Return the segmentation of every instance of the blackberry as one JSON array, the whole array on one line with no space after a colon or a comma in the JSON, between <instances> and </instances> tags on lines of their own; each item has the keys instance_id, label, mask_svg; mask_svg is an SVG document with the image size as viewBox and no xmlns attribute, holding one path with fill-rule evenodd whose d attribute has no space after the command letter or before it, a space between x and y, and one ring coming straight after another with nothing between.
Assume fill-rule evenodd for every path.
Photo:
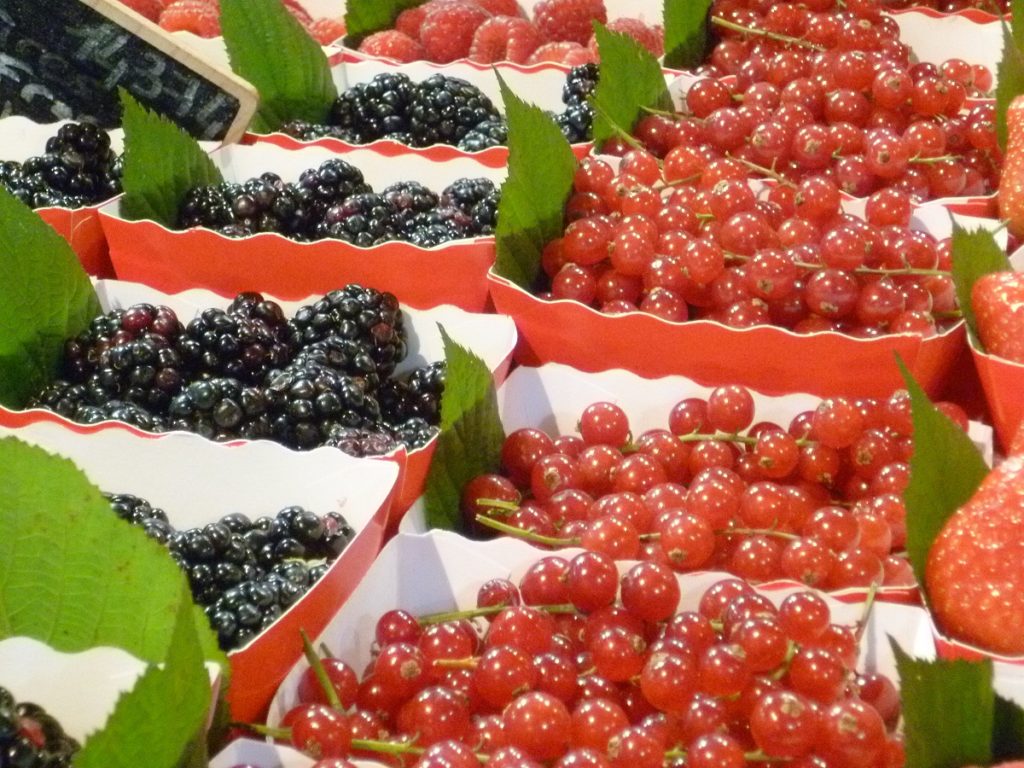
<instances>
[{"instance_id":1,"label":"blackberry","mask_svg":"<svg viewBox=\"0 0 1024 768\"><path fill-rule=\"evenodd\" d=\"M235 223L232 201L239 191L237 184L221 183L193 188L187 192L179 207L178 224L181 229L199 227L218 229L229 226Z\"/></svg>"},{"instance_id":2,"label":"blackberry","mask_svg":"<svg viewBox=\"0 0 1024 768\"><path fill-rule=\"evenodd\" d=\"M27 408L43 408L54 412L69 419L73 419L80 406L90 404L89 392L84 384L73 384L62 379L58 379L45 387L27 402Z\"/></svg>"},{"instance_id":3,"label":"blackberry","mask_svg":"<svg viewBox=\"0 0 1024 768\"><path fill-rule=\"evenodd\" d=\"M173 527L170 523L164 510L153 506L147 501L139 497L129 494L105 494L113 510L121 519L140 527L153 539L162 544L167 544L175 532Z\"/></svg>"},{"instance_id":4,"label":"blackberry","mask_svg":"<svg viewBox=\"0 0 1024 768\"><path fill-rule=\"evenodd\" d=\"M579 66L573 67L568 74L562 90L562 101L567 106L579 105L585 103L595 89L599 80L599 67L593 63L588 63Z\"/></svg>"},{"instance_id":5,"label":"blackberry","mask_svg":"<svg viewBox=\"0 0 1024 768\"><path fill-rule=\"evenodd\" d=\"M308 212L310 227L323 220L327 210L353 195L373 191L366 183L360 170L340 158L333 158L323 162L317 169L309 169L301 173L299 181L295 188L298 204Z\"/></svg>"},{"instance_id":6,"label":"blackberry","mask_svg":"<svg viewBox=\"0 0 1024 768\"><path fill-rule=\"evenodd\" d=\"M269 437L268 398L259 387L244 385L235 378L219 377L192 382L171 400L168 409L168 428L194 432L204 437L220 441L238 438L255 439Z\"/></svg>"},{"instance_id":7,"label":"blackberry","mask_svg":"<svg viewBox=\"0 0 1024 768\"><path fill-rule=\"evenodd\" d=\"M444 189L439 199L442 206L452 206L466 214L469 218L468 234L472 236L489 234L493 233L496 225L498 204L500 199L500 190L487 178L460 178Z\"/></svg>"},{"instance_id":8,"label":"blackberry","mask_svg":"<svg viewBox=\"0 0 1024 768\"><path fill-rule=\"evenodd\" d=\"M177 349L190 373L237 379L245 383L256 383L262 380L268 370L285 366L291 360L292 352L289 342L289 330L280 306L263 298L259 293L240 294L226 311L214 308L205 309L187 325L177 344Z\"/></svg>"},{"instance_id":9,"label":"blackberry","mask_svg":"<svg viewBox=\"0 0 1024 768\"><path fill-rule=\"evenodd\" d=\"M87 330L65 343L61 375L70 382L86 384L93 405L101 405L111 400L121 400L142 406L156 413L164 412L173 395L180 391L184 381L182 361L175 348L182 326L173 310L165 306L137 304L125 309L116 309L94 319Z\"/></svg>"},{"instance_id":10,"label":"blackberry","mask_svg":"<svg viewBox=\"0 0 1024 768\"><path fill-rule=\"evenodd\" d=\"M430 424L424 419L415 416L397 425L393 425L390 430L395 439L404 444L411 449L416 449L424 446L439 432L439 428Z\"/></svg>"},{"instance_id":11,"label":"blackberry","mask_svg":"<svg viewBox=\"0 0 1024 768\"><path fill-rule=\"evenodd\" d=\"M274 439L290 447L301 449L309 449L322 445L335 427L370 427L380 419L379 405L367 391L364 383L335 370L307 360L267 375L263 391L267 401L271 432Z\"/></svg>"},{"instance_id":12,"label":"blackberry","mask_svg":"<svg viewBox=\"0 0 1024 768\"><path fill-rule=\"evenodd\" d=\"M359 143L358 136L351 131L337 126L309 123L299 120L293 120L284 124L279 128L280 132L303 141L313 141L323 138L333 138L350 143Z\"/></svg>"},{"instance_id":13,"label":"blackberry","mask_svg":"<svg viewBox=\"0 0 1024 768\"><path fill-rule=\"evenodd\" d=\"M343 240L361 247L370 247L396 238L396 210L382 195L371 193L361 193L350 196L327 210L322 223L318 225L316 231L319 236Z\"/></svg>"},{"instance_id":14,"label":"blackberry","mask_svg":"<svg viewBox=\"0 0 1024 768\"><path fill-rule=\"evenodd\" d=\"M298 347L306 347L331 336L357 342L366 352L375 365L375 371L369 372L360 360L352 369L341 368L344 372L365 378L368 388L374 389L394 372L396 365L404 359L407 353L406 333L400 306L394 295L351 283L344 288L329 292L315 303L300 307L289 322L294 344Z\"/></svg>"},{"instance_id":15,"label":"blackberry","mask_svg":"<svg viewBox=\"0 0 1024 768\"><path fill-rule=\"evenodd\" d=\"M398 441L389 434L373 429L340 427L332 430L324 445L336 448L354 457L360 457L384 455L390 453L399 447Z\"/></svg>"},{"instance_id":16,"label":"blackberry","mask_svg":"<svg viewBox=\"0 0 1024 768\"><path fill-rule=\"evenodd\" d=\"M328 120L330 125L347 132L354 137L354 143L362 144L409 131L409 110L417 88L408 77L401 73L382 73L375 76L370 82L357 84L339 95L332 107Z\"/></svg>"},{"instance_id":17,"label":"blackberry","mask_svg":"<svg viewBox=\"0 0 1024 768\"><path fill-rule=\"evenodd\" d=\"M440 401L443 394L446 376L446 362L438 361L416 369L403 380L393 379L383 384L378 395L383 417L388 424L399 424L415 417L424 419L431 425L437 425L440 420Z\"/></svg>"},{"instance_id":18,"label":"blackberry","mask_svg":"<svg viewBox=\"0 0 1024 768\"><path fill-rule=\"evenodd\" d=\"M393 209L398 228L404 231L409 221L418 214L427 212L433 209L438 205L439 199L437 194L419 182L413 181L403 181L391 185L385 188L380 194Z\"/></svg>"},{"instance_id":19,"label":"blackberry","mask_svg":"<svg viewBox=\"0 0 1024 768\"><path fill-rule=\"evenodd\" d=\"M464 136L458 143L458 148L464 151L471 152L481 151L492 147L506 145L508 138L508 125L504 118L499 117L486 120L478 124Z\"/></svg>"},{"instance_id":20,"label":"blackberry","mask_svg":"<svg viewBox=\"0 0 1024 768\"><path fill-rule=\"evenodd\" d=\"M589 141L592 137L592 130L594 115L593 107L585 102L581 104L568 106L565 111L556 115L555 119L567 141L571 143L578 143Z\"/></svg>"},{"instance_id":21,"label":"blackberry","mask_svg":"<svg viewBox=\"0 0 1024 768\"><path fill-rule=\"evenodd\" d=\"M80 748L79 743L66 734L57 720L38 705L30 702L18 702L8 689L0 687L0 766L7 768L70 768L74 756Z\"/></svg>"},{"instance_id":22,"label":"blackberry","mask_svg":"<svg viewBox=\"0 0 1024 768\"><path fill-rule=\"evenodd\" d=\"M128 403L115 399L99 405L82 404L77 408L72 420L84 424L94 424L111 420L123 422L137 427L145 431L154 432L162 432L167 430L167 423L162 415L152 413L144 408L132 403Z\"/></svg>"},{"instance_id":23,"label":"blackberry","mask_svg":"<svg viewBox=\"0 0 1024 768\"><path fill-rule=\"evenodd\" d=\"M476 87L464 80L440 74L435 74L415 86L409 109L409 124L413 147L423 147L439 143L457 145L469 131L486 120L500 118L500 114L489 98Z\"/></svg>"}]
</instances>

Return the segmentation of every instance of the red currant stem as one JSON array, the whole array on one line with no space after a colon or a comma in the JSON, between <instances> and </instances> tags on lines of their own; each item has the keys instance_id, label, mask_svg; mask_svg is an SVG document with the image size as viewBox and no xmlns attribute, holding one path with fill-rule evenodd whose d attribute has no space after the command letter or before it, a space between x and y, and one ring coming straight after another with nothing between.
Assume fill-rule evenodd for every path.
<instances>
[{"instance_id":1,"label":"red currant stem","mask_svg":"<svg viewBox=\"0 0 1024 768\"><path fill-rule=\"evenodd\" d=\"M777 680L781 680L787 673L792 660L799 649L795 642L787 640L787 651L783 661L778 668L771 673L770 678Z\"/></svg>"},{"instance_id":2,"label":"red currant stem","mask_svg":"<svg viewBox=\"0 0 1024 768\"><path fill-rule=\"evenodd\" d=\"M561 538L548 536L524 530L478 514L475 519L480 524L509 535L531 542L557 547L567 547L579 545L580 541L578 538Z\"/></svg>"},{"instance_id":3,"label":"red currant stem","mask_svg":"<svg viewBox=\"0 0 1024 768\"><path fill-rule=\"evenodd\" d=\"M344 709L336 690L330 680L316 651L311 643L305 630L300 628L300 634L303 644L303 653L324 693L330 707L336 710L343 711Z\"/></svg>"},{"instance_id":4,"label":"red currant stem","mask_svg":"<svg viewBox=\"0 0 1024 768\"><path fill-rule=\"evenodd\" d=\"M963 312L959 310L953 310L955 311L939 312L932 312L932 316L937 319L959 319L963 317Z\"/></svg>"},{"instance_id":5,"label":"red currant stem","mask_svg":"<svg viewBox=\"0 0 1024 768\"><path fill-rule=\"evenodd\" d=\"M334 655L326 645L325 643L320 643L319 648L319 655L321 659L328 658L334 658Z\"/></svg>"},{"instance_id":6,"label":"red currant stem","mask_svg":"<svg viewBox=\"0 0 1024 768\"><path fill-rule=\"evenodd\" d=\"M467 669L472 670L476 668L479 661L479 657L468 657L456 659L436 659L432 662L435 666L447 669Z\"/></svg>"},{"instance_id":7,"label":"red currant stem","mask_svg":"<svg viewBox=\"0 0 1024 768\"><path fill-rule=\"evenodd\" d=\"M797 185L772 168L760 165L744 158L726 155L731 159L758 173L773 179L781 184L795 188Z\"/></svg>"},{"instance_id":8,"label":"red currant stem","mask_svg":"<svg viewBox=\"0 0 1024 768\"><path fill-rule=\"evenodd\" d=\"M922 164L935 164L959 159L955 156L951 155L940 155L942 156L928 157L914 156L909 159L908 162Z\"/></svg>"},{"instance_id":9,"label":"red currant stem","mask_svg":"<svg viewBox=\"0 0 1024 768\"><path fill-rule=\"evenodd\" d=\"M702 442L709 441L741 443L747 445L756 445L758 438L736 434L738 433L727 433L717 432L713 434L696 432L684 435L678 435L677 438L680 442Z\"/></svg>"},{"instance_id":10,"label":"red currant stem","mask_svg":"<svg viewBox=\"0 0 1024 768\"><path fill-rule=\"evenodd\" d=\"M286 741L291 739L291 728L277 728L266 725L246 723L232 722L229 727L244 729L263 736L268 736L276 740L281 740Z\"/></svg>"},{"instance_id":11,"label":"red currant stem","mask_svg":"<svg viewBox=\"0 0 1024 768\"><path fill-rule=\"evenodd\" d=\"M480 498L475 500L477 505L498 511L505 512L516 512L519 508L519 504L504 500L488 498Z\"/></svg>"},{"instance_id":12,"label":"red currant stem","mask_svg":"<svg viewBox=\"0 0 1024 768\"><path fill-rule=\"evenodd\" d=\"M508 603L493 606L479 607L471 609L428 614L417 618L418 623L422 625L436 624L464 619L470 619L497 614L509 607ZM570 603L562 604L535 605L531 607L553 614L570 613L577 613L577 608Z\"/></svg>"},{"instance_id":13,"label":"red currant stem","mask_svg":"<svg viewBox=\"0 0 1024 768\"><path fill-rule=\"evenodd\" d=\"M865 599L864 608L861 617L858 622L855 637L858 644L859 645L870 619L871 612L875 603L880 584L877 580L871 583Z\"/></svg>"},{"instance_id":14,"label":"red currant stem","mask_svg":"<svg viewBox=\"0 0 1024 768\"><path fill-rule=\"evenodd\" d=\"M673 188L673 187L689 185L693 182L698 181L702 176L702 174L695 174L690 176L665 182L661 185L664 188Z\"/></svg>"},{"instance_id":15,"label":"red currant stem","mask_svg":"<svg viewBox=\"0 0 1024 768\"><path fill-rule=\"evenodd\" d=\"M799 540L801 537L795 534L785 532L772 529L759 529L734 527L725 529L716 530L715 534L724 536L735 535L761 535L768 536L790 540Z\"/></svg>"},{"instance_id":16,"label":"red currant stem","mask_svg":"<svg viewBox=\"0 0 1024 768\"><path fill-rule=\"evenodd\" d=\"M628 145L635 149L645 149L644 145L623 128L607 114L603 107L595 102L590 102L594 109L596 115L600 117L611 127L612 131Z\"/></svg>"},{"instance_id":17,"label":"red currant stem","mask_svg":"<svg viewBox=\"0 0 1024 768\"><path fill-rule=\"evenodd\" d=\"M640 108L644 113L672 118L677 120L681 118L680 114L674 111L664 110L642 105Z\"/></svg>"},{"instance_id":18,"label":"red currant stem","mask_svg":"<svg viewBox=\"0 0 1024 768\"><path fill-rule=\"evenodd\" d=\"M859 274L866 274L884 276L951 276L952 272L936 269L914 268L909 267L896 269L862 267L858 267L848 271ZM819 271L827 268L826 264L794 261L792 266L811 271ZM746 263L752 260L750 256L728 252L724 252L727 259Z\"/></svg>"},{"instance_id":19,"label":"red currant stem","mask_svg":"<svg viewBox=\"0 0 1024 768\"><path fill-rule=\"evenodd\" d=\"M403 755L407 754L416 755L422 755L426 750L425 748L399 742L391 742L353 738L351 741L351 749L356 750L369 751L386 754L397 755Z\"/></svg>"},{"instance_id":20,"label":"red currant stem","mask_svg":"<svg viewBox=\"0 0 1024 768\"><path fill-rule=\"evenodd\" d=\"M723 28L753 36L758 36L784 43L804 47L818 51L825 51L826 48L806 40L753 27L744 26L717 16L710 16L710 22Z\"/></svg>"}]
</instances>

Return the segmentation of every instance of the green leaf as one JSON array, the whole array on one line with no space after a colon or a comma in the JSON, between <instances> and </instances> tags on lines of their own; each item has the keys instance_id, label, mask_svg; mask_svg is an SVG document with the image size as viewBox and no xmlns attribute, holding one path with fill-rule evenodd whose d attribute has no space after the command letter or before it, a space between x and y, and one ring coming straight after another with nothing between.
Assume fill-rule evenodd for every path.
<instances>
[{"instance_id":1,"label":"green leaf","mask_svg":"<svg viewBox=\"0 0 1024 768\"><path fill-rule=\"evenodd\" d=\"M500 463L501 448L505 435L498 413L496 394L492 375L484 360L451 340L444 328L439 327L444 343L447 368L446 382L441 405L441 431L428 476L425 491L426 519L431 528L457 530L461 523L459 506L463 485L478 475L495 471Z\"/></svg>"},{"instance_id":2,"label":"green leaf","mask_svg":"<svg viewBox=\"0 0 1024 768\"><path fill-rule=\"evenodd\" d=\"M977 346L983 348L977 333L976 319L971 300L971 292L975 282L983 275L993 272L1012 270L1008 257L991 232L982 228L968 231L954 221L952 243L952 275L956 287L958 302L967 324L968 331Z\"/></svg>"},{"instance_id":3,"label":"green leaf","mask_svg":"<svg viewBox=\"0 0 1024 768\"><path fill-rule=\"evenodd\" d=\"M663 13L665 53L664 66L679 69L694 69L704 62L710 49L711 41L708 17L712 3L711 0L664 0Z\"/></svg>"},{"instance_id":4,"label":"green leaf","mask_svg":"<svg viewBox=\"0 0 1024 768\"><path fill-rule=\"evenodd\" d=\"M65 340L76 335L87 327L90 320L102 311L91 282L68 243L35 213L6 190L0 186L0 334L0 404L16 409L24 407L28 399L57 376Z\"/></svg>"},{"instance_id":5,"label":"green leaf","mask_svg":"<svg viewBox=\"0 0 1024 768\"><path fill-rule=\"evenodd\" d=\"M595 143L599 148L611 137L630 133L647 108L666 110L672 109L672 103L660 64L647 49L629 35L609 31L602 25L595 23L594 27L600 55L598 84L590 98L595 111L593 134Z\"/></svg>"},{"instance_id":6,"label":"green leaf","mask_svg":"<svg viewBox=\"0 0 1024 768\"><path fill-rule=\"evenodd\" d=\"M992 757L995 762L999 762L1021 757L1024 753L1024 709L1015 702L1004 698L996 694L995 698L994 727L992 738Z\"/></svg>"},{"instance_id":7,"label":"green leaf","mask_svg":"<svg viewBox=\"0 0 1024 768\"><path fill-rule=\"evenodd\" d=\"M10 437L0 439L0 465L3 469L3 481L0 485L0 518L3 522L0 552L0 638L19 635L37 638L62 651L74 652L101 645L117 646L146 661L161 661L165 657L182 588L188 586L184 575L165 549L137 527L118 518L100 493L72 462ZM226 661L201 609L193 609L194 624L206 658L226 667Z\"/></svg>"},{"instance_id":8,"label":"green leaf","mask_svg":"<svg viewBox=\"0 0 1024 768\"><path fill-rule=\"evenodd\" d=\"M898 363L911 398L913 426L913 453L910 463L910 478L904 493L906 516L908 557L920 585L924 588L925 567L931 546L947 519L970 498L989 471L981 455L967 434L934 406L899 358Z\"/></svg>"},{"instance_id":9,"label":"green leaf","mask_svg":"<svg viewBox=\"0 0 1024 768\"><path fill-rule=\"evenodd\" d=\"M375 32L392 27L396 18L403 10L423 4L426 0L347 0L345 16L346 32L346 45L355 46L365 37Z\"/></svg>"},{"instance_id":10,"label":"green leaf","mask_svg":"<svg viewBox=\"0 0 1024 768\"><path fill-rule=\"evenodd\" d=\"M223 182L220 172L196 140L169 120L145 108L128 93L121 90L125 151L123 181L124 195L121 205L122 214L129 220L150 219L171 228L177 225L179 206L187 191L195 187Z\"/></svg>"},{"instance_id":11,"label":"green leaf","mask_svg":"<svg viewBox=\"0 0 1024 768\"><path fill-rule=\"evenodd\" d=\"M576 162L570 146L555 121L540 109L523 101L509 89L500 75L496 74L499 80L509 128L509 149L508 176L502 187L496 232L496 272L527 289L536 278L540 268L540 257L545 245L562 234L564 222L564 209L571 193Z\"/></svg>"},{"instance_id":12,"label":"green leaf","mask_svg":"<svg viewBox=\"0 0 1024 768\"><path fill-rule=\"evenodd\" d=\"M1013 0L1011 9L1012 13L1012 21L1008 24L1004 18L1001 22L1003 26L1003 50L1001 59L997 67L996 102L996 128L999 145L1005 152L1007 139L1007 123L1006 119L1008 107L1015 97L1024 93L1024 0Z\"/></svg>"},{"instance_id":13,"label":"green leaf","mask_svg":"<svg viewBox=\"0 0 1024 768\"><path fill-rule=\"evenodd\" d=\"M255 86L261 96L255 127L262 131L273 131L289 120L301 120L312 123L324 123L338 94L326 55L301 24L285 7L280 0L221 0L221 27L232 68L235 73Z\"/></svg>"},{"instance_id":14,"label":"green leaf","mask_svg":"<svg viewBox=\"0 0 1024 768\"><path fill-rule=\"evenodd\" d=\"M198 750L204 750L202 733L212 698L210 683L192 619L192 601L187 585L183 584L174 618L173 633L162 667L150 666L131 691L122 695L103 729L91 735L73 761L74 768L136 768L142 764L150 768L175 768L185 762Z\"/></svg>"},{"instance_id":15,"label":"green leaf","mask_svg":"<svg viewBox=\"0 0 1024 768\"><path fill-rule=\"evenodd\" d=\"M994 721L995 699L992 684L992 664L989 659L979 663L963 661L925 661L911 658L890 638L899 673L906 755L906 768L961 768L966 765L988 765L991 761L991 743Z\"/></svg>"}]
</instances>

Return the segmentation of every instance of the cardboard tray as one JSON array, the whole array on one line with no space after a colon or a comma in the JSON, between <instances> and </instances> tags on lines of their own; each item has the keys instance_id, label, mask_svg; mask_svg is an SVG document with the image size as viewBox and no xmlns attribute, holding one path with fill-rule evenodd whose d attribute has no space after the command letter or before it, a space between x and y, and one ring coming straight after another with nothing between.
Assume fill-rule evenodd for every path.
<instances>
[{"instance_id":1,"label":"cardboard tray","mask_svg":"<svg viewBox=\"0 0 1024 768\"><path fill-rule=\"evenodd\" d=\"M157 439L144 439L126 430L110 429L83 434L46 420L12 429L0 426L0 435L10 435L74 461L95 485L108 493L132 493L165 510L174 528L185 529L216 521L229 512L242 512L252 517L275 514L289 505L300 505L321 515L329 511L341 512L357 534L331 566L326 575L274 623L245 646L228 654L233 675L227 697L235 720L252 720L264 711L280 679L302 654L299 628L318 633L330 615L349 595L378 554L400 471L396 463L352 458L334 448L298 453L264 440L232 446L217 444L192 434L172 433Z\"/></svg>"},{"instance_id":2,"label":"cardboard tray","mask_svg":"<svg viewBox=\"0 0 1024 768\"><path fill-rule=\"evenodd\" d=\"M453 340L478 354L492 371L497 385L503 381L508 372L517 337L512 320L502 316L473 314L451 306L440 306L427 310L404 309L405 324L408 334L408 356L396 369L402 374L430 362L443 359L444 349L438 325L443 325ZM201 310L210 307L226 308L232 299L208 291L197 289L175 294L166 294L144 285L121 281L97 281L96 287L104 311L141 302L171 306L185 324ZM436 440L424 447L407 453L403 450L381 459L396 463L400 473L390 524L396 525L402 514L422 492ZM140 438L155 440L170 435L191 433L148 433L124 423L110 421L94 425L76 424L51 411L40 409L15 411L0 406L0 426L15 428L39 422L58 424L64 430L81 434L94 434L110 430L128 433ZM280 301L287 317L307 301ZM300 456L319 452L340 453L335 448L324 448L309 452L291 452ZM277 446L270 441L252 441ZM245 444L241 439L229 445Z\"/></svg>"},{"instance_id":3,"label":"cardboard tray","mask_svg":"<svg viewBox=\"0 0 1024 768\"><path fill-rule=\"evenodd\" d=\"M897 353L926 390L934 396L941 390L944 379L963 347L965 334L962 322L927 340L915 334L897 334L866 340L835 332L800 334L773 325L736 329L706 319L672 323L641 312L610 316L571 300L543 301L492 271L488 275L492 300L497 310L514 318L521 336L515 359L526 366L558 361L589 372L621 367L649 378L680 374L703 384L737 383L768 394L806 392L820 396L884 397L904 385L894 361ZM950 215L942 205L919 206L910 225L942 239L951 233ZM994 229L996 222L956 215L962 226Z\"/></svg>"},{"instance_id":4,"label":"cardboard tray","mask_svg":"<svg viewBox=\"0 0 1024 768\"><path fill-rule=\"evenodd\" d=\"M122 217L120 199L100 208L100 220L110 246L110 257L119 279L143 282L168 292L200 287L227 293L258 289L288 299L302 298L353 281L393 292L404 303L421 309L447 303L472 311L483 310L487 297L486 274L494 259L494 236L458 240L429 249L394 241L364 249L336 239L300 243L273 232L241 238L230 238L202 228L176 232L150 220L130 221ZM433 161L408 148L403 152L389 157L369 149L353 149L340 155L363 171L368 184L378 191L399 180L417 180L438 192L461 177L485 177L500 185L506 170L491 168L467 156L445 161ZM339 154L322 147L291 150L265 143L251 146L228 145L210 155L227 180L243 181L270 170L288 181L296 181L301 172Z\"/></svg>"}]
</instances>

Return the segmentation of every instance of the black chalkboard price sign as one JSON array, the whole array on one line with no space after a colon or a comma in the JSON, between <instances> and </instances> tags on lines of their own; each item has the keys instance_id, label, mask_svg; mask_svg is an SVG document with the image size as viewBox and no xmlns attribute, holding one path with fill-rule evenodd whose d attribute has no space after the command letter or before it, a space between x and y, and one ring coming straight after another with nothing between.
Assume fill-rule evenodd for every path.
<instances>
[{"instance_id":1,"label":"black chalkboard price sign","mask_svg":"<svg viewBox=\"0 0 1024 768\"><path fill-rule=\"evenodd\" d=\"M143 104L169 117L199 139L236 140L244 131L257 107L258 95L249 84L229 72L213 67L151 22L130 11L115 0L0 0L0 114L21 114L42 123L63 119L91 119L106 128L120 124L119 88L124 88Z\"/></svg>"}]
</instances>

